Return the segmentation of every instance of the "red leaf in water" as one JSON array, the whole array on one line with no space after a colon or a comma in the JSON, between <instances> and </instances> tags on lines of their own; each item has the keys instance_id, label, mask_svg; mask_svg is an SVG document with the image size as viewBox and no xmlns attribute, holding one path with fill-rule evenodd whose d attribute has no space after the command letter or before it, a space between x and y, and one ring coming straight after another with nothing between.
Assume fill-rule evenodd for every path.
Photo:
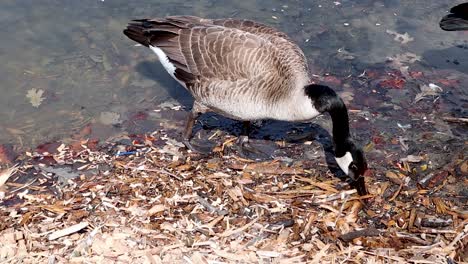
<instances>
[{"instance_id":1,"label":"red leaf in water","mask_svg":"<svg viewBox=\"0 0 468 264\"><path fill-rule=\"evenodd\" d=\"M404 79L398 77L394 77L394 78L384 80L379 83L381 87L387 88L402 89L404 86L406 82Z\"/></svg>"},{"instance_id":2,"label":"red leaf in water","mask_svg":"<svg viewBox=\"0 0 468 264\"><path fill-rule=\"evenodd\" d=\"M96 151L97 149L97 148L99 141L98 139L91 139L89 140L88 140L87 144L86 144L88 148L92 151Z\"/></svg>"},{"instance_id":3,"label":"red leaf in water","mask_svg":"<svg viewBox=\"0 0 468 264\"><path fill-rule=\"evenodd\" d=\"M376 79L379 75L380 77L380 73L378 71L370 70L366 70L366 76L371 79Z\"/></svg>"},{"instance_id":4,"label":"red leaf in water","mask_svg":"<svg viewBox=\"0 0 468 264\"><path fill-rule=\"evenodd\" d=\"M419 71L412 71L410 72L409 73L409 74L412 78L417 79L424 77L424 76L423 72Z\"/></svg>"},{"instance_id":5,"label":"red leaf in water","mask_svg":"<svg viewBox=\"0 0 468 264\"><path fill-rule=\"evenodd\" d=\"M48 142L41 144L36 147L36 152L40 154L42 154L46 152L50 154L52 154L56 152L58 147L59 147L61 143L59 142Z\"/></svg>"},{"instance_id":6,"label":"red leaf in water","mask_svg":"<svg viewBox=\"0 0 468 264\"><path fill-rule=\"evenodd\" d=\"M385 142L384 138L380 136L373 136L372 139L373 143L377 145L382 144L386 143Z\"/></svg>"},{"instance_id":7,"label":"red leaf in water","mask_svg":"<svg viewBox=\"0 0 468 264\"><path fill-rule=\"evenodd\" d=\"M73 138L79 140L87 138L92 132L91 124L88 124L82 128L77 134L73 135Z\"/></svg>"},{"instance_id":8,"label":"red leaf in water","mask_svg":"<svg viewBox=\"0 0 468 264\"><path fill-rule=\"evenodd\" d=\"M4 145L0 145L0 165L1 163L8 164L12 164L14 161L18 156L17 152L16 154L15 152L12 145L6 144L2 144Z\"/></svg>"},{"instance_id":9,"label":"red leaf in water","mask_svg":"<svg viewBox=\"0 0 468 264\"><path fill-rule=\"evenodd\" d=\"M323 78L323 82L327 83L328 85L337 86L341 85L341 80L334 76L326 76Z\"/></svg>"},{"instance_id":10,"label":"red leaf in water","mask_svg":"<svg viewBox=\"0 0 468 264\"><path fill-rule=\"evenodd\" d=\"M77 140L73 142L72 142L69 146L72 151L77 152L82 151L83 149L81 140Z\"/></svg>"},{"instance_id":11,"label":"red leaf in water","mask_svg":"<svg viewBox=\"0 0 468 264\"><path fill-rule=\"evenodd\" d=\"M148 114L146 112L140 111L136 113L130 118L133 120L146 120L148 118Z\"/></svg>"},{"instance_id":12,"label":"red leaf in water","mask_svg":"<svg viewBox=\"0 0 468 264\"><path fill-rule=\"evenodd\" d=\"M435 81L438 83L440 83L446 86L452 86L450 87L457 86L459 84L459 80L453 79L439 79Z\"/></svg>"}]
</instances>

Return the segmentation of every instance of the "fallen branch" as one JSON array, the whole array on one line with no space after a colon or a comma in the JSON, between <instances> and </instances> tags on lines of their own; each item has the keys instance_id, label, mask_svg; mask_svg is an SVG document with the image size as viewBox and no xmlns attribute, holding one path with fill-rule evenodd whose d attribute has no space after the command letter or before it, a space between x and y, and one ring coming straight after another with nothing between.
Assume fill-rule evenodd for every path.
<instances>
[{"instance_id":1,"label":"fallen branch","mask_svg":"<svg viewBox=\"0 0 468 264\"><path fill-rule=\"evenodd\" d=\"M220 233L219 237L228 237L234 234L242 232L247 229L249 228L258 221L259 218L257 218L255 219L249 223L239 228L235 229L231 229L224 231L221 235Z\"/></svg>"},{"instance_id":2,"label":"fallen branch","mask_svg":"<svg viewBox=\"0 0 468 264\"><path fill-rule=\"evenodd\" d=\"M464 118L450 117L444 117L443 120L449 122L457 123L461 123L468 124L468 118Z\"/></svg>"}]
</instances>

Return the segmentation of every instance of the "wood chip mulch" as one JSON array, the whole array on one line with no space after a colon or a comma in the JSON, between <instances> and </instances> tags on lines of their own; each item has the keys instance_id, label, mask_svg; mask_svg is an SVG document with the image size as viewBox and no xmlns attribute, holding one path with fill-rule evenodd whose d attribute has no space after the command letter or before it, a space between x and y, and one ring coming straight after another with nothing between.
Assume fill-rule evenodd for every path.
<instances>
[{"instance_id":1,"label":"wood chip mulch","mask_svg":"<svg viewBox=\"0 0 468 264\"><path fill-rule=\"evenodd\" d=\"M333 177L327 169L305 169L300 165L287 165L280 161L254 162L231 156L221 156L222 149L208 158L201 158L184 150L176 141L156 133L132 145L132 151L117 156L112 148L93 150L85 140L79 148L61 144L55 153L27 153L17 166L0 167L0 263L261 263L462 263L467 261L468 225L468 209L454 197L450 199L433 194L440 190L408 187L404 173L393 171L386 172L386 181L366 177L370 195L361 198L345 183Z\"/></svg>"}]
</instances>

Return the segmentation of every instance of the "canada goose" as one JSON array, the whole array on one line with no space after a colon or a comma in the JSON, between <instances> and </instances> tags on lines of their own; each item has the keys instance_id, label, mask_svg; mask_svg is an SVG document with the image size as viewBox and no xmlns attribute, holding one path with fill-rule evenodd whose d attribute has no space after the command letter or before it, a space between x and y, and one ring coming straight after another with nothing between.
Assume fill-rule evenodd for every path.
<instances>
[{"instance_id":1,"label":"canada goose","mask_svg":"<svg viewBox=\"0 0 468 264\"><path fill-rule=\"evenodd\" d=\"M439 24L442 29L448 31L455 31L468 30L468 3L463 3L461 4L456 6L450 9L451 14L449 14L443 17Z\"/></svg>"},{"instance_id":2,"label":"canada goose","mask_svg":"<svg viewBox=\"0 0 468 264\"><path fill-rule=\"evenodd\" d=\"M190 142L194 122L200 114L210 111L247 123L254 120L267 119L302 122L311 120L322 113L329 112L333 123L333 138L337 163L344 173L354 180L354 184L361 195L366 194L363 176L368 167L362 151L354 143L350 135L347 109L341 98L329 87L310 83L306 59L302 51L286 34L266 25L247 20L227 19L207 19L191 16L172 16L163 18L133 20L123 32L129 38L153 50L168 73L191 93L195 99L192 111L189 115L184 132L184 143L189 149L194 149ZM245 143L245 137L240 143Z\"/></svg>"}]
</instances>

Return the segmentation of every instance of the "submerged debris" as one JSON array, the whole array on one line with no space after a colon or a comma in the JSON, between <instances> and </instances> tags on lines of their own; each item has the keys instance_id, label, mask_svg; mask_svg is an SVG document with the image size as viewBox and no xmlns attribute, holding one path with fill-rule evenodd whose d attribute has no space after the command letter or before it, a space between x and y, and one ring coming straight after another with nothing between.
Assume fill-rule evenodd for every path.
<instances>
[{"instance_id":1,"label":"submerged debris","mask_svg":"<svg viewBox=\"0 0 468 264\"><path fill-rule=\"evenodd\" d=\"M400 42L402 44L406 44L414 40L413 36L412 38L406 31L404 34L401 34L395 31L391 30L386 30L387 33L394 36L394 40Z\"/></svg>"},{"instance_id":2,"label":"submerged debris","mask_svg":"<svg viewBox=\"0 0 468 264\"><path fill-rule=\"evenodd\" d=\"M44 92L42 89L39 89L33 88L27 91L26 97L30 100L31 105L36 108L40 106L42 102L45 98L42 97Z\"/></svg>"}]
</instances>

